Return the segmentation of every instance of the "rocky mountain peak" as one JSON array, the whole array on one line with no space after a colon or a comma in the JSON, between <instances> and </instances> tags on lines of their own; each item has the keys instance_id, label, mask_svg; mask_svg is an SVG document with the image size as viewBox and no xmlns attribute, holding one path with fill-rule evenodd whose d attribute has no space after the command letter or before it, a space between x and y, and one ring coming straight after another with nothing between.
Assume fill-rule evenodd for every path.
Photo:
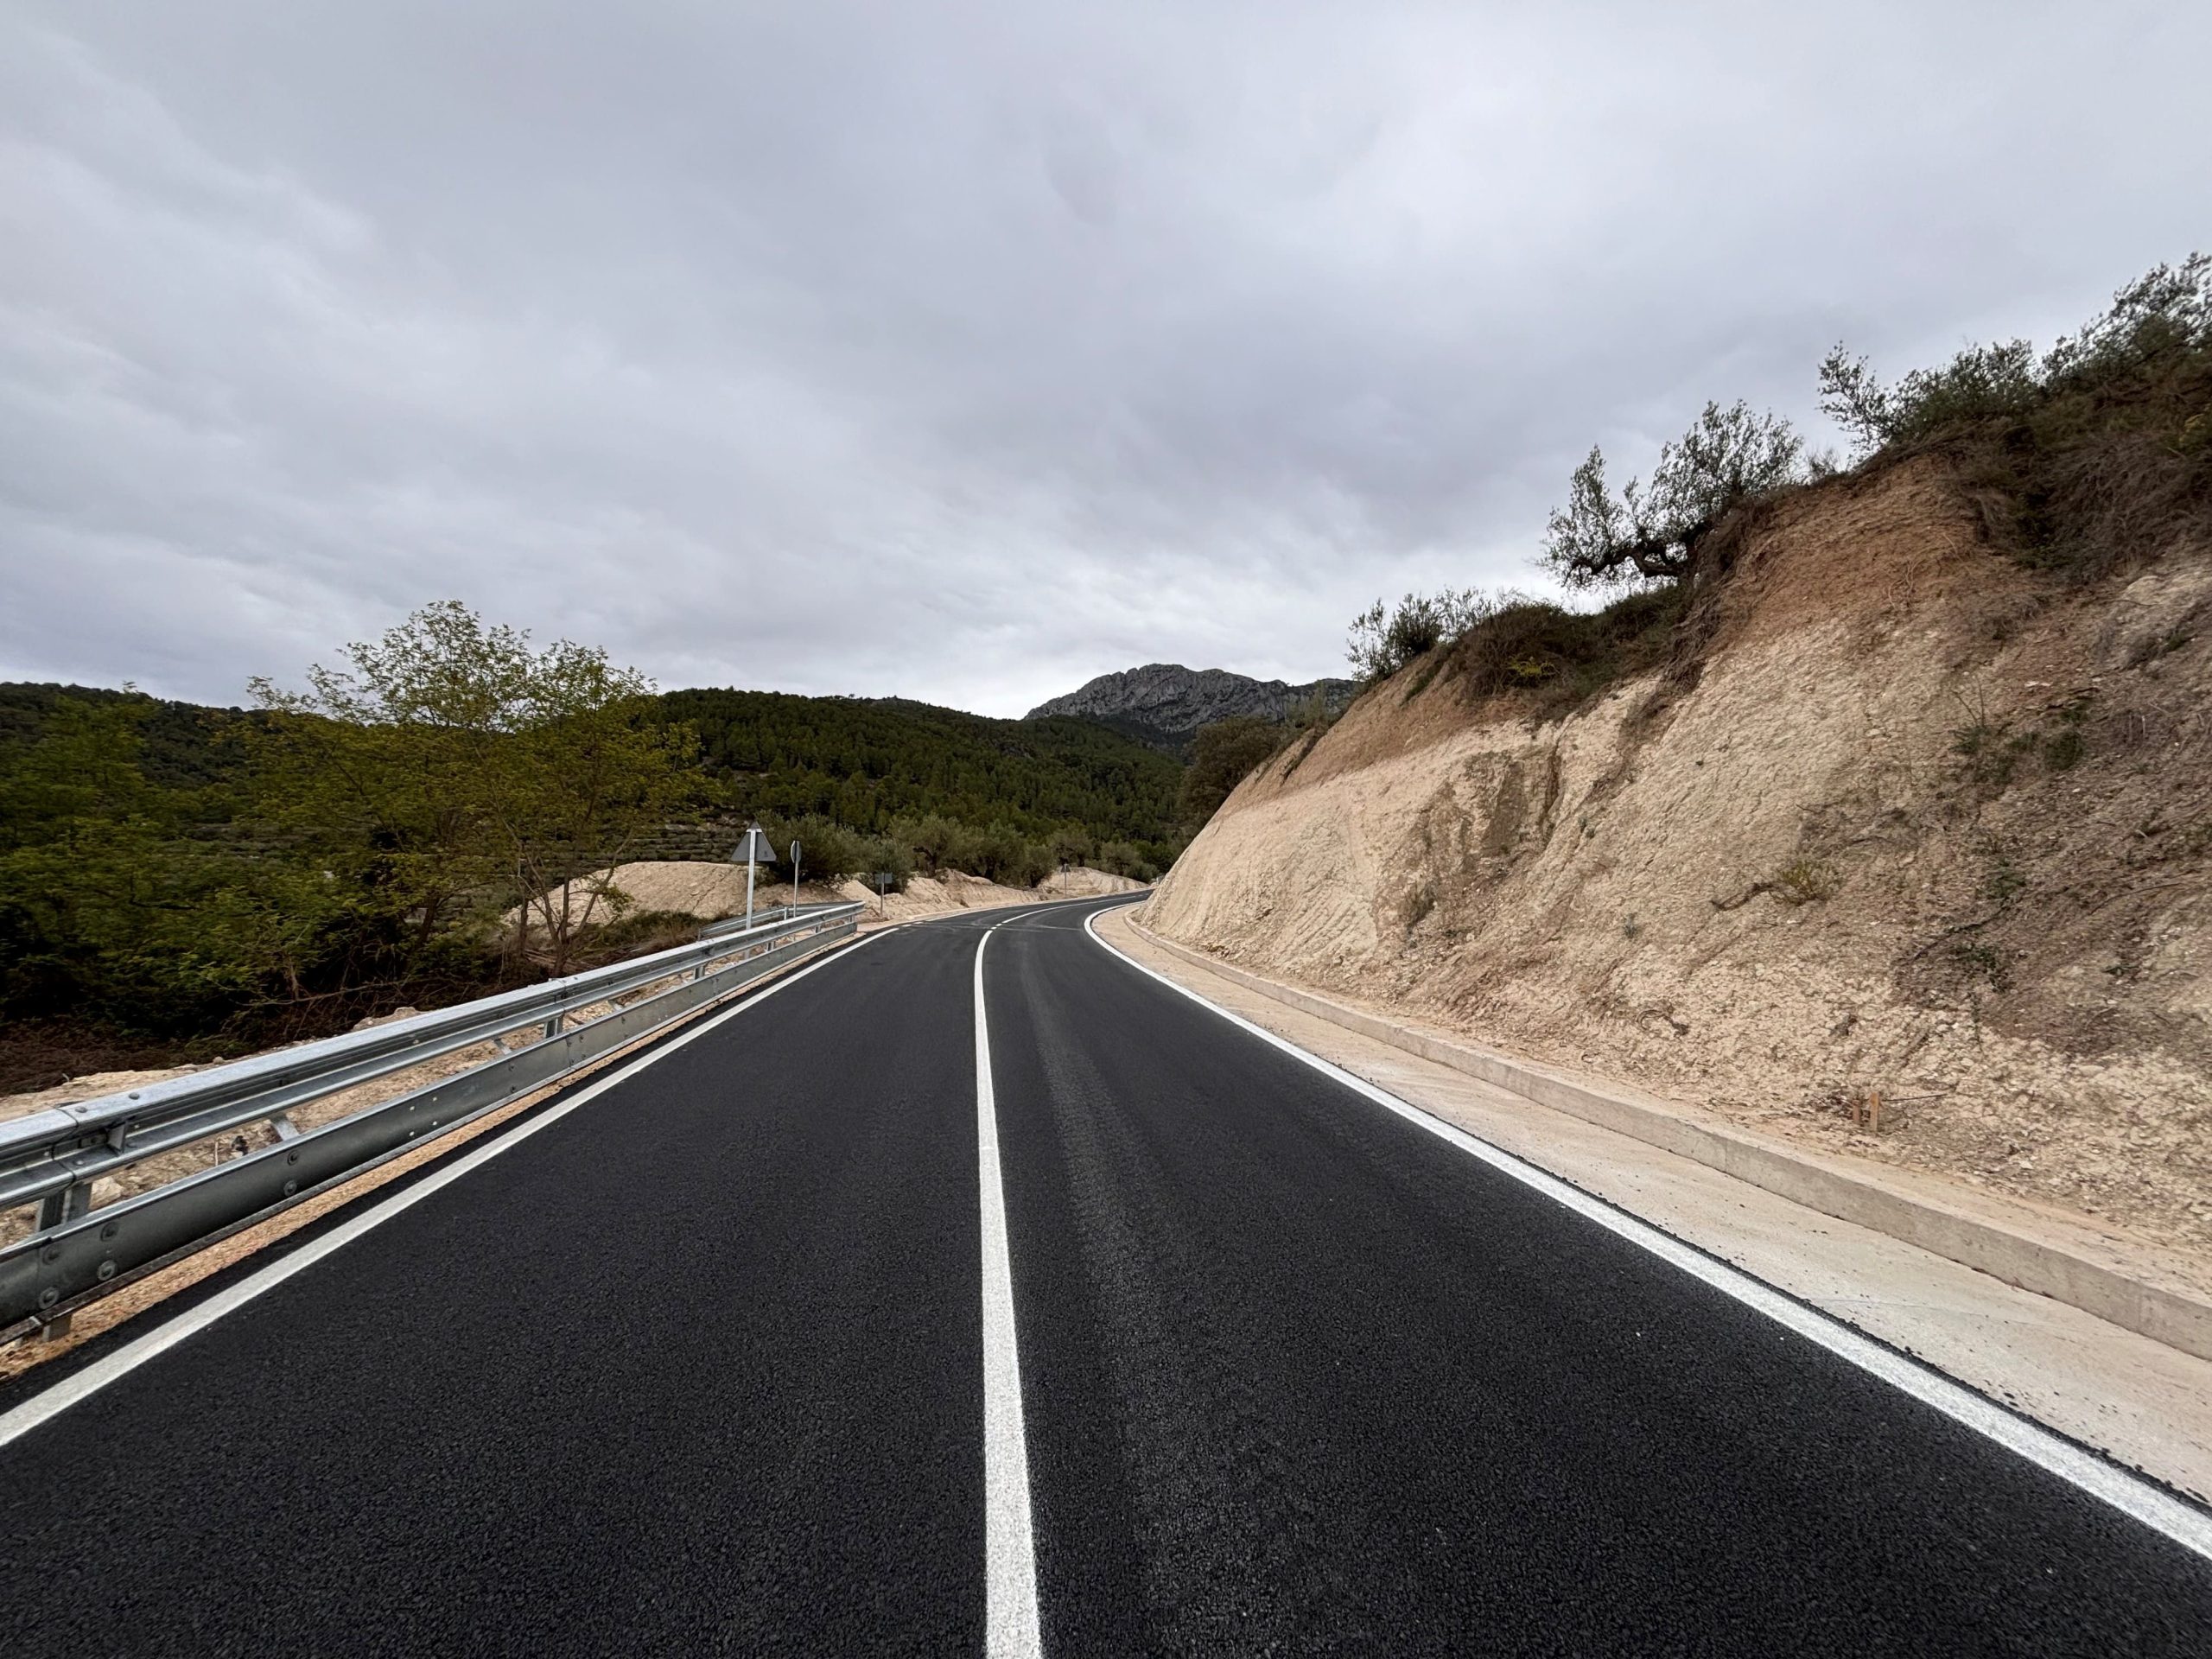
<instances>
[{"instance_id":1,"label":"rocky mountain peak","mask_svg":"<svg viewBox=\"0 0 2212 1659\"><path fill-rule=\"evenodd\" d=\"M1180 746L1201 726L1236 715L1281 720L1318 694L1332 708L1342 708L1355 690L1351 681L1326 678L1296 685L1280 680L1263 681L1221 669L1193 670L1179 664L1153 664L1097 677L1073 692L1040 704L1027 718L1067 715L1094 720L1170 746Z\"/></svg>"}]
</instances>

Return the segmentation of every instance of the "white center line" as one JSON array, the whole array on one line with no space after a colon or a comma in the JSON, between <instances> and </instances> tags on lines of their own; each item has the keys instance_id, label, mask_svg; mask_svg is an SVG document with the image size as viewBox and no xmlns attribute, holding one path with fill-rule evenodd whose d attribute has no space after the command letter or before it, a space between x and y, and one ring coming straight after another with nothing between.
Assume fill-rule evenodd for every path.
<instances>
[{"instance_id":1,"label":"white center line","mask_svg":"<svg viewBox=\"0 0 2212 1659\"><path fill-rule=\"evenodd\" d=\"M983 958L993 927L983 931L975 958L974 992L982 1239L982 1304L986 1596L985 1651L989 1659L1030 1659L1042 1654L1030 1498L1013 1294L984 992Z\"/></svg>"}]
</instances>

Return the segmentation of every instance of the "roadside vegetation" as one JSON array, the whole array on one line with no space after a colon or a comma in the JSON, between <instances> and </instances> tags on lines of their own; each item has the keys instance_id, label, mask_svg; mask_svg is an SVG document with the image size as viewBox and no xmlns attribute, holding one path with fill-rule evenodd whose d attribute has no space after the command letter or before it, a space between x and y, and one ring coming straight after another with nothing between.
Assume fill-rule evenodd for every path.
<instances>
[{"instance_id":1,"label":"roadside vegetation","mask_svg":"<svg viewBox=\"0 0 2212 1659\"><path fill-rule=\"evenodd\" d=\"M0 777L0 1084L26 1087L99 1065L194 1058L335 1029L402 1003L447 1000L581 967L598 944L566 896L570 880L620 860L641 835L701 791L693 734L652 718L651 687L597 651L563 641L537 650L520 632L488 626L458 604L432 605L294 690L256 680L251 710L194 710L136 696L16 689ZM502 928L499 918L519 906L531 926Z\"/></svg>"},{"instance_id":2,"label":"roadside vegetation","mask_svg":"<svg viewBox=\"0 0 2212 1659\"><path fill-rule=\"evenodd\" d=\"M1402 693L1414 696L1446 675L1473 697L1513 696L1535 719L1563 715L1618 680L1672 662L1693 649L1694 598L1725 576L1757 515L1791 493L1936 452L1948 458L1995 550L2062 579L2088 580L2147 556L2182 523L2212 508L2212 255L2158 267L2118 292L2106 312L2039 357L2024 340L1966 348L1947 364L1884 384L1867 360L1839 345L1819 367L1820 404L1854 444L1848 463L1812 451L1782 417L1710 402L1685 433L1663 446L1649 474L1612 486L1605 454L1596 447L1570 476L1566 502L1550 514L1538 564L1569 591L1612 596L1588 611L1514 592L1408 594L1394 607L1380 601L1352 621L1347 652L1364 688L1414 670Z\"/></svg>"},{"instance_id":3,"label":"roadside vegetation","mask_svg":"<svg viewBox=\"0 0 2212 1659\"><path fill-rule=\"evenodd\" d=\"M1151 880L1185 840L1177 762L1082 721L999 721L912 704L702 690L665 695L596 649L564 640L544 645L444 602L288 686L256 679L247 709L211 709L123 692L48 686L0 686L0 1092L44 1086L88 1071L201 1060L337 1030L399 1006L434 1006L672 943L696 928L689 918L638 912L578 879L637 857L725 857L744 823L758 818L780 851L797 839L809 879L959 871L1028 886L1067 862Z\"/></svg>"}]
</instances>

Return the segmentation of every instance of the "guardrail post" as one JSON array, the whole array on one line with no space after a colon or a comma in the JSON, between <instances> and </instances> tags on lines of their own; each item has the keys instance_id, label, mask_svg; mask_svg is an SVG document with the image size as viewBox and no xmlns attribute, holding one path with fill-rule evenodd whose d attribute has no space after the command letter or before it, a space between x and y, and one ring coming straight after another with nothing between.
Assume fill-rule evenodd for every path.
<instances>
[{"instance_id":1,"label":"guardrail post","mask_svg":"<svg viewBox=\"0 0 2212 1659\"><path fill-rule=\"evenodd\" d=\"M86 1213L91 1207L92 1183L79 1182L40 1200L36 1222L38 1231L57 1227ZM39 1331L43 1340L58 1340L68 1335L74 1313L67 1312L45 1321Z\"/></svg>"},{"instance_id":2,"label":"guardrail post","mask_svg":"<svg viewBox=\"0 0 2212 1659\"><path fill-rule=\"evenodd\" d=\"M80 1181L56 1193L48 1194L40 1201L36 1225L37 1230L42 1231L59 1226L86 1213L91 1206L91 1184Z\"/></svg>"}]
</instances>

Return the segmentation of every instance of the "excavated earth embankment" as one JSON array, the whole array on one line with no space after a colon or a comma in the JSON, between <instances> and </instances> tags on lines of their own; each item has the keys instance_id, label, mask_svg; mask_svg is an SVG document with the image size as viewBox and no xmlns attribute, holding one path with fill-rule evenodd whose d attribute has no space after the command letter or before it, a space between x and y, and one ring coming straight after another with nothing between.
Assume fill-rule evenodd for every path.
<instances>
[{"instance_id":1,"label":"excavated earth embankment","mask_svg":"<svg viewBox=\"0 0 2212 1659\"><path fill-rule=\"evenodd\" d=\"M2212 1252L2212 541L2184 536L2154 560L2082 587L2022 569L1988 546L1944 462L1929 457L1804 491L1768 512L1706 604L1694 658L1620 684L1565 718L1540 718L1515 694L1474 698L1449 664L1419 663L1366 694L1310 749L1293 748L1244 781L1147 905L1147 926L1253 969L1421 1019L1522 1055L1624 1080L1769 1132L2066 1205L2188 1250Z\"/></svg>"}]
</instances>

